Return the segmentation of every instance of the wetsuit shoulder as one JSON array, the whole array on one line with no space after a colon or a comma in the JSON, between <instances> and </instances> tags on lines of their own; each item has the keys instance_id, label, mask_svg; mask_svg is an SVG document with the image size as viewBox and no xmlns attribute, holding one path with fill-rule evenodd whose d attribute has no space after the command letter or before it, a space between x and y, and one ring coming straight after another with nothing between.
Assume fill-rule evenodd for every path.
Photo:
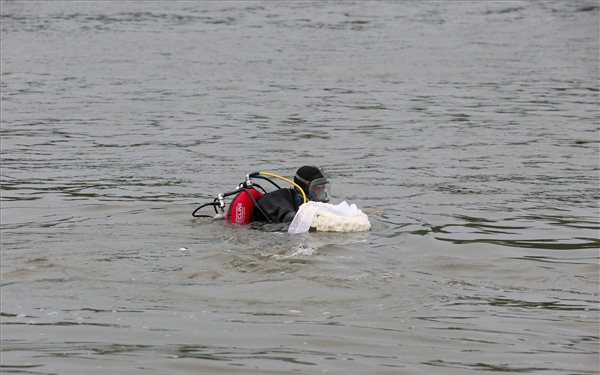
<instances>
[{"instance_id":1,"label":"wetsuit shoulder","mask_svg":"<svg viewBox=\"0 0 600 375\"><path fill-rule=\"evenodd\" d=\"M255 211L255 219L260 221L285 222L292 222L297 210L296 201L296 192L292 189L287 189L283 188L265 194L258 202L259 209ZM269 218L263 216L263 211Z\"/></svg>"}]
</instances>

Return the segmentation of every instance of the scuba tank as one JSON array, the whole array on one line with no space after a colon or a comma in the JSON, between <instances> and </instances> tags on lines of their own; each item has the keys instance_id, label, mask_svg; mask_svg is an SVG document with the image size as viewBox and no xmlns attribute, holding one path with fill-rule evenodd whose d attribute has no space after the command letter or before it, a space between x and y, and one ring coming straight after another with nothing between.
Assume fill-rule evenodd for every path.
<instances>
[{"instance_id":1,"label":"scuba tank","mask_svg":"<svg viewBox=\"0 0 600 375\"><path fill-rule=\"evenodd\" d=\"M226 221L236 224L247 224L253 221L255 208L259 206L255 203L265 194L252 187L244 189L235 196L229 207L225 216Z\"/></svg>"}]
</instances>

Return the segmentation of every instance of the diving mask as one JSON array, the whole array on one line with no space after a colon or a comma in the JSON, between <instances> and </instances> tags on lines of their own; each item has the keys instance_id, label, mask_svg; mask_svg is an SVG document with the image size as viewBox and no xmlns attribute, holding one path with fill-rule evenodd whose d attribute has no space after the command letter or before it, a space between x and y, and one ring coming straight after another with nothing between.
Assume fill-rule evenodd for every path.
<instances>
[{"instance_id":1,"label":"diving mask","mask_svg":"<svg viewBox=\"0 0 600 375\"><path fill-rule=\"evenodd\" d=\"M324 177L322 177L311 181L308 188L308 199L311 201L322 202L327 203L330 199L330 184L328 180Z\"/></svg>"}]
</instances>

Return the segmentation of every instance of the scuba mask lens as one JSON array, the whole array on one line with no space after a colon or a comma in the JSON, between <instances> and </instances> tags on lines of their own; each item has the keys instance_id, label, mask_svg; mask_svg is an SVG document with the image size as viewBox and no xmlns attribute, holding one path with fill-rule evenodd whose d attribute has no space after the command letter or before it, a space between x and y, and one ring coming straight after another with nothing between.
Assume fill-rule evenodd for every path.
<instances>
[{"instance_id":1,"label":"scuba mask lens","mask_svg":"<svg viewBox=\"0 0 600 375\"><path fill-rule=\"evenodd\" d=\"M330 185L329 181L325 178L319 178L312 181L309 185L308 192L308 196L309 200L318 202L322 202L327 203L330 199Z\"/></svg>"}]
</instances>

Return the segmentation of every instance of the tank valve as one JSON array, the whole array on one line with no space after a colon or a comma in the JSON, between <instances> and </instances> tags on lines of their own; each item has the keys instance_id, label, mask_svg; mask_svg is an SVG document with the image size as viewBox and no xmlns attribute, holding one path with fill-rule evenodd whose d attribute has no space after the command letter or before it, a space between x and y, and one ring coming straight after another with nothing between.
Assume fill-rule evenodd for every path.
<instances>
[{"instance_id":1,"label":"tank valve","mask_svg":"<svg viewBox=\"0 0 600 375\"><path fill-rule=\"evenodd\" d=\"M218 196L217 198L219 203L219 207L222 213L223 211L224 213L225 204L223 194L218 194Z\"/></svg>"}]
</instances>

